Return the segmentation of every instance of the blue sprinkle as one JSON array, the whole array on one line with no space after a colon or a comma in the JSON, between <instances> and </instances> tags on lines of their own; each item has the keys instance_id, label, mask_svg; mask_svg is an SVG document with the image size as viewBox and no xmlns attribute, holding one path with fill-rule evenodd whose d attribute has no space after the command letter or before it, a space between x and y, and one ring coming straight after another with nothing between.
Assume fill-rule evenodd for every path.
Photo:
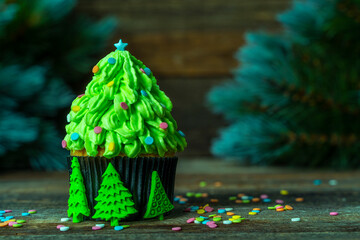
<instances>
[{"instance_id":1,"label":"blue sprinkle","mask_svg":"<svg viewBox=\"0 0 360 240\"><path fill-rule=\"evenodd\" d=\"M26 212L21 214L23 215L21 216L29 216L31 214Z\"/></svg>"},{"instance_id":2,"label":"blue sprinkle","mask_svg":"<svg viewBox=\"0 0 360 240\"><path fill-rule=\"evenodd\" d=\"M183 201L179 201L179 204L185 204L187 202Z\"/></svg>"},{"instance_id":3,"label":"blue sprinkle","mask_svg":"<svg viewBox=\"0 0 360 240\"><path fill-rule=\"evenodd\" d=\"M248 199L251 200L255 197L252 196L248 196Z\"/></svg>"},{"instance_id":4,"label":"blue sprinkle","mask_svg":"<svg viewBox=\"0 0 360 240\"><path fill-rule=\"evenodd\" d=\"M0 214L4 214L6 212L1 210L0 213Z\"/></svg>"},{"instance_id":5,"label":"blue sprinkle","mask_svg":"<svg viewBox=\"0 0 360 240\"><path fill-rule=\"evenodd\" d=\"M199 208L199 206L192 206L191 209L194 210L198 210Z\"/></svg>"},{"instance_id":6,"label":"blue sprinkle","mask_svg":"<svg viewBox=\"0 0 360 240\"><path fill-rule=\"evenodd\" d=\"M316 185L321 185L322 181L318 179L316 180L314 180L313 184Z\"/></svg>"},{"instance_id":7,"label":"blue sprinkle","mask_svg":"<svg viewBox=\"0 0 360 240\"><path fill-rule=\"evenodd\" d=\"M249 200L249 197L247 196L242 196L241 199L244 200Z\"/></svg>"},{"instance_id":8,"label":"blue sprinkle","mask_svg":"<svg viewBox=\"0 0 360 240\"><path fill-rule=\"evenodd\" d=\"M147 92L145 90L141 90L141 94L146 97L147 96L148 96Z\"/></svg>"},{"instance_id":9,"label":"blue sprinkle","mask_svg":"<svg viewBox=\"0 0 360 240\"><path fill-rule=\"evenodd\" d=\"M116 62L115 58L112 58L112 57L108 59L108 63L111 64L115 64Z\"/></svg>"},{"instance_id":10,"label":"blue sprinkle","mask_svg":"<svg viewBox=\"0 0 360 240\"><path fill-rule=\"evenodd\" d=\"M209 219L209 217L201 216L200 217L200 218L207 219Z\"/></svg>"},{"instance_id":11,"label":"blue sprinkle","mask_svg":"<svg viewBox=\"0 0 360 240\"><path fill-rule=\"evenodd\" d=\"M154 140L151 136L149 136L145 138L145 142L148 146L149 145L153 144Z\"/></svg>"},{"instance_id":12,"label":"blue sprinkle","mask_svg":"<svg viewBox=\"0 0 360 240\"><path fill-rule=\"evenodd\" d=\"M203 223L201 224L206 224L207 222L211 222L209 220L205 220L201 222Z\"/></svg>"},{"instance_id":13,"label":"blue sprinkle","mask_svg":"<svg viewBox=\"0 0 360 240\"><path fill-rule=\"evenodd\" d=\"M180 198L176 197L174 199L175 203L176 202L180 200Z\"/></svg>"},{"instance_id":14,"label":"blue sprinkle","mask_svg":"<svg viewBox=\"0 0 360 240\"><path fill-rule=\"evenodd\" d=\"M119 231L125 229L121 226L116 226L115 225L114 230Z\"/></svg>"},{"instance_id":15,"label":"blue sprinkle","mask_svg":"<svg viewBox=\"0 0 360 240\"><path fill-rule=\"evenodd\" d=\"M79 134L77 133L72 133L71 135L71 139L74 141L79 139Z\"/></svg>"},{"instance_id":16,"label":"blue sprinkle","mask_svg":"<svg viewBox=\"0 0 360 240\"><path fill-rule=\"evenodd\" d=\"M225 213L227 211L224 209L220 209L219 208L218 213Z\"/></svg>"},{"instance_id":17,"label":"blue sprinkle","mask_svg":"<svg viewBox=\"0 0 360 240\"><path fill-rule=\"evenodd\" d=\"M6 217L0 216L0 219L4 219Z\"/></svg>"},{"instance_id":18,"label":"blue sprinkle","mask_svg":"<svg viewBox=\"0 0 360 240\"><path fill-rule=\"evenodd\" d=\"M260 211L258 210L252 210L252 212L260 213Z\"/></svg>"},{"instance_id":19,"label":"blue sprinkle","mask_svg":"<svg viewBox=\"0 0 360 240\"><path fill-rule=\"evenodd\" d=\"M9 220L14 218L14 216L6 216L6 220L7 218Z\"/></svg>"},{"instance_id":20,"label":"blue sprinkle","mask_svg":"<svg viewBox=\"0 0 360 240\"><path fill-rule=\"evenodd\" d=\"M183 137L187 136L183 133L183 132L179 130L178 133Z\"/></svg>"},{"instance_id":21,"label":"blue sprinkle","mask_svg":"<svg viewBox=\"0 0 360 240\"><path fill-rule=\"evenodd\" d=\"M3 214L0 214L0 217L3 217Z\"/></svg>"},{"instance_id":22,"label":"blue sprinkle","mask_svg":"<svg viewBox=\"0 0 360 240\"><path fill-rule=\"evenodd\" d=\"M264 201L263 202L267 203L271 202L271 199L267 198L262 200Z\"/></svg>"},{"instance_id":23,"label":"blue sprinkle","mask_svg":"<svg viewBox=\"0 0 360 240\"><path fill-rule=\"evenodd\" d=\"M150 69L146 67L144 70L145 73L148 77L151 73L151 70Z\"/></svg>"},{"instance_id":24,"label":"blue sprinkle","mask_svg":"<svg viewBox=\"0 0 360 240\"><path fill-rule=\"evenodd\" d=\"M0 222L4 222L9 220L5 218L4 218L0 220L2 221Z\"/></svg>"}]
</instances>

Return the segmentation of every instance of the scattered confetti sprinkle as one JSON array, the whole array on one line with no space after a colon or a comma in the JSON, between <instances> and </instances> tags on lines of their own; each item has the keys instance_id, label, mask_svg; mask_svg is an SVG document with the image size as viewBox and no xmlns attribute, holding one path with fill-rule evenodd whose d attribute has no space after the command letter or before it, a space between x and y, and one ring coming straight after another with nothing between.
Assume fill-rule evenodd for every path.
<instances>
[{"instance_id":1,"label":"scattered confetti sprinkle","mask_svg":"<svg viewBox=\"0 0 360 240\"><path fill-rule=\"evenodd\" d=\"M97 230L103 229L101 227L97 226L93 226L92 229L92 230L96 231Z\"/></svg>"},{"instance_id":2,"label":"scattered confetti sprinkle","mask_svg":"<svg viewBox=\"0 0 360 240\"><path fill-rule=\"evenodd\" d=\"M66 222L70 220L70 218L61 218L61 222Z\"/></svg>"},{"instance_id":3,"label":"scattered confetti sprinkle","mask_svg":"<svg viewBox=\"0 0 360 240\"><path fill-rule=\"evenodd\" d=\"M67 231L70 229L68 226L62 226L61 228L60 226L60 231L64 231L62 232Z\"/></svg>"},{"instance_id":4,"label":"scattered confetti sprinkle","mask_svg":"<svg viewBox=\"0 0 360 240\"><path fill-rule=\"evenodd\" d=\"M334 179L330 180L329 181L329 185L334 186L338 184L338 181Z\"/></svg>"},{"instance_id":5,"label":"scattered confetti sprinkle","mask_svg":"<svg viewBox=\"0 0 360 240\"><path fill-rule=\"evenodd\" d=\"M288 195L290 193L286 190L281 190L280 193L282 195Z\"/></svg>"},{"instance_id":6,"label":"scattered confetti sprinkle","mask_svg":"<svg viewBox=\"0 0 360 240\"><path fill-rule=\"evenodd\" d=\"M296 222L300 221L300 218L292 218L291 220L292 222Z\"/></svg>"},{"instance_id":7,"label":"scattered confetti sprinkle","mask_svg":"<svg viewBox=\"0 0 360 240\"><path fill-rule=\"evenodd\" d=\"M124 229L124 227L122 226L115 226L114 229L116 231L120 231Z\"/></svg>"},{"instance_id":8,"label":"scattered confetti sprinkle","mask_svg":"<svg viewBox=\"0 0 360 240\"><path fill-rule=\"evenodd\" d=\"M330 212L330 215L333 216L337 216L338 214L338 212Z\"/></svg>"},{"instance_id":9,"label":"scattered confetti sprinkle","mask_svg":"<svg viewBox=\"0 0 360 240\"><path fill-rule=\"evenodd\" d=\"M317 179L313 181L313 184L317 186L320 185L321 185L322 181L318 179Z\"/></svg>"},{"instance_id":10,"label":"scattered confetti sprinkle","mask_svg":"<svg viewBox=\"0 0 360 240\"><path fill-rule=\"evenodd\" d=\"M173 226L172 231L181 231L183 229L180 227L174 227Z\"/></svg>"}]
</instances>

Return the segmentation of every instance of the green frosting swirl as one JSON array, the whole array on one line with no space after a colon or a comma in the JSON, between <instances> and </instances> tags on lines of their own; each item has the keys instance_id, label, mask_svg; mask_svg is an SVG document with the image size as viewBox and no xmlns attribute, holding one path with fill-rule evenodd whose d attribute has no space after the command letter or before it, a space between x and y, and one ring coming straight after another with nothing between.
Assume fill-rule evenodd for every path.
<instances>
[{"instance_id":1,"label":"green frosting swirl","mask_svg":"<svg viewBox=\"0 0 360 240\"><path fill-rule=\"evenodd\" d=\"M135 157L141 154L156 154L162 156L168 152L174 152L183 151L187 144L183 134L177 130L177 124L171 115L172 105L171 101L159 87L152 73L148 75L142 72L146 67L143 63L135 58L127 51L116 50L100 60L96 66L99 68L86 88L85 94L73 100L68 118L69 123L66 127L66 135L64 139L68 150L85 150L89 156L97 156L99 147L105 149L104 156L108 158L123 154L129 157ZM164 129L160 128L160 123L166 123L168 127ZM98 131L101 127L101 132L95 132L95 126ZM128 108L123 108L125 102Z\"/></svg>"}]
</instances>

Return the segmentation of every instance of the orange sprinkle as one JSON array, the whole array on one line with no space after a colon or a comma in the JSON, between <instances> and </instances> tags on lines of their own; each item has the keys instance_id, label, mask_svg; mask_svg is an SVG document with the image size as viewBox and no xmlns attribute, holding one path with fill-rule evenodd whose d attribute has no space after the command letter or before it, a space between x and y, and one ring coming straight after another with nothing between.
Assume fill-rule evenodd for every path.
<instances>
[{"instance_id":1,"label":"orange sprinkle","mask_svg":"<svg viewBox=\"0 0 360 240\"><path fill-rule=\"evenodd\" d=\"M185 202L189 200L186 198L180 198L179 201L182 201Z\"/></svg>"},{"instance_id":2,"label":"orange sprinkle","mask_svg":"<svg viewBox=\"0 0 360 240\"><path fill-rule=\"evenodd\" d=\"M110 142L108 149L111 151L114 151L115 149L115 143L114 142Z\"/></svg>"},{"instance_id":3,"label":"orange sprinkle","mask_svg":"<svg viewBox=\"0 0 360 240\"><path fill-rule=\"evenodd\" d=\"M293 207L289 205L286 205L285 208L287 210L293 210Z\"/></svg>"},{"instance_id":4,"label":"orange sprinkle","mask_svg":"<svg viewBox=\"0 0 360 240\"><path fill-rule=\"evenodd\" d=\"M202 197L206 197L204 198L208 197L208 193L202 193Z\"/></svg>"},{"instance_id":5,"label":"orange sprinkle","mask_svg":"<svg viewBox=\"0 0 360 240\"><path fill-rule=\"evenodd\" d=\"M253 198L252 201L255 202L259 202L260 200L260 198Z\"/></svg>"},{"instance_id":6,"label":"orange sprinkle","mask_svg":"<svg viewBox=\"0 0 360 240\"><path fill-rule=\"evenodd\" d=\"M281 211L285 211L285 209L283 208L277 208L276 211L281 212Z\"/></svg>"},{"instance_id":7,"label":"orange sprinkle","mask_svg":"<svg viewBox=\"0 0 360 240\"><path fill-rule=\"evenodd\" d=\"M300 198L296 198L295 201L298 202L303 202L304 200L304 198L298 197Z\"/></svg>"},{"instance_id":8,"label":"orange sprinkle","mask_svg":"<svg viewBox=\"0 0 360 240\"><path fill-rule=\"evenodd\" d=\"M223 216L217 215L212 218L221 218Z\"/></svg>"},{"instance_id":9,"label":"orange sprinkle","mask_svg":"<svg viewBox=\"0 0 360 240\"><path fill-rule=\"evenodd\" d=\"M92 70L92 71L95 75L99 70L99 67L96 65L95 65Z\"/></svg>"},{"instance_id":10,"label":"orange sprinkle","mask_svg":"<svg viewBox=\"0 0 360 240\"><path fill-rule=\"evenodd\" d=\"M219 200L217 199L210 199L210 202L215 203L219 202Z\"/></svg>"},{"instance_id":11,"label":"orange sprinkle","mask_svg":"<svg viewBox=\"0 0 360 240\"><path fill-rule=\"evenodd\" d=\"M227 212L228 217L229 216L232 216L236 214L232 212Z\"/></svg>"},{"instance_id":12,"label":"orange sprinkle","mask_svg":"<svg viewBox=\"0 0 360 240\"><path fill-rule=\"evenodd\" d=\"M261 209L259 208L253 208L253 210L256 210L261 211Z\"/></svg>"},{"instance_id":13,"label":"orange sprinkle","mask_svg":"<svg viewBox=\"0 0 360 240\"><path fill-rule=\"evenodd\" d=\"M246 195L242 193L238 193L240 194L236 194L238 195L236 196L240 198Z\"/></svg>"},{"instance_id":14,"label":"orange sprinkle","mask_svg":"<svg viewBox=\"0 0 360 240\"><path fill-rule=\"evenodd\" d=\"M236 202L234 203L242 203L242 200L238 199L234 201Z\"/></svg>"},{"instance_id":15,"label":"orange sprinkle","mask_svg":"<svg viewBox=\"0 0 360 240\"><path fill-rule=\"evenodd\" d=\"M214 183L214 186L217 187L221 187L222 186L222 182L218 181Z\"/></svg>"}]
</instances>

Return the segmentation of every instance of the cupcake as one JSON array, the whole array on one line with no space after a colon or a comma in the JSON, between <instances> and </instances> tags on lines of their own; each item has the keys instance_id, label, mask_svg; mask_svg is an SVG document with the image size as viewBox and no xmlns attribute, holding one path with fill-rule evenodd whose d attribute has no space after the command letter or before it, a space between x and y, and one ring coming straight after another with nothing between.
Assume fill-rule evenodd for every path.
<instances>
[{"instance_id":1,"label":"cupcake","mask_svg":"<svg viewBox=\"0 0 360 240\"><path fill-rule=\"evenodd\" d=\"M92 69L94 76L87 86L84 94L79 95L72 103L70 112L67 116L66 134L61 146L71 152L68 158L70 178L69 216L73 217L74 222L79 222L85 219L100 219L110 221L112 225L117 225L120 220L136 220L155 217L161 218L173 208L172 204L174 192L174 184L177 161L176 153L184 150L187 144L184 133L177 129L177 124L171 115L172 105L171 101L159 87L151 70L124 49L128 44L121 41L115 44L116 49L98 62Z\"/></svg>"}]
</instances>

